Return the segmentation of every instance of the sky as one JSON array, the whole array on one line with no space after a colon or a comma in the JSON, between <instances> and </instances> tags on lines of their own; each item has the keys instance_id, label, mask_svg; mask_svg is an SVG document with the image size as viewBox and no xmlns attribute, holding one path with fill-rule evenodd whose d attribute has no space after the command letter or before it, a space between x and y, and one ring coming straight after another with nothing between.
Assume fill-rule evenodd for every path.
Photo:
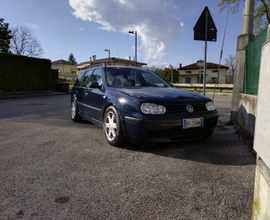
<instances>
[{"instance_id":1,"label":"sky","mask_svg":"<svg viewBox=\"0 0 270 220\"><path fill-rule=\"evenodd\" d=\"M109 54L105 49L110 50L110 56L126 59L135 57L135 35L128 32L137 30L137 61L146 63L149 67L154 66L158 68L163 68L171 65L175 68L179 68L179 65L186 66L205 58L205 41L194 40L194 27L205 7L207 6L217 29L217 42L207 42L207 52L206 61L209 62L225 64L225 59L230 55L236 55L237 38L241 33L242 16L241 9L235 14L229 13L227 20L227 10L220 12L219 0L179 0L175 1L169 0L158 1L154 0L0 0L0 17L5 19L4 23L9 23L9 28L14 28L20 26L26 26L31 29L39 41L44 51L41 57L55 61L61 59L67 60L72 52L78 64L89 60L95 54L97 59L107 58ZM221 61L219 55L223 51Z\"/></svg>"}]
</instances>

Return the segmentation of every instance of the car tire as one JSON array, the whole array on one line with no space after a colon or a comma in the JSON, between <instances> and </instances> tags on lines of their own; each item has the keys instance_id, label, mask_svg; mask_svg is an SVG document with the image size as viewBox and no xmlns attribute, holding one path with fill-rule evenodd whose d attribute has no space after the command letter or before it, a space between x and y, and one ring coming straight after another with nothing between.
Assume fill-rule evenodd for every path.
<instances>
[{"instance_id":1,"label":"car tire","mask_svg":"<svg viewBox=\"0 0 270 220\"><path fill-rule=\"evenodd\" d=\"M113 146L119 146L124 144L125 142L121 121L117 111L114 106L111 106L106 109L103 120L103 128L105 135L107 142Z\"/></svg>"},{"instance_id":2,"label":"car tire","mask_svg":"<svg viewBox=\"0 0 270 220\"><path fill-rule=\"evenodd\" d=\"M76 100L72 100L71 103L70 111L70 115L72 119L74 122L78 122L82 121L83 117L81 117L78 113L77 104Z\"/></svg>"}]
</instances>

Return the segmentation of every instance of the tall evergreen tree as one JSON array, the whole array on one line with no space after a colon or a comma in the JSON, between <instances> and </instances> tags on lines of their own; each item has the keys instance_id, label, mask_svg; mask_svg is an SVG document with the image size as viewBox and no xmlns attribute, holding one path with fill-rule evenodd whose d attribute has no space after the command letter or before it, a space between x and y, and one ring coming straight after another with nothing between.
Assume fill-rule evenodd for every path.
<instances>
[{"instance_id":1,"label":"tall evergreen tree","mask_svg":"<svg viewBox=\"0 0 270 220\"><path fill-rule=\"evenodd\" d=\"M68 62L69 62L73 64L77 64L76 60L72 52L69 56Z\"/></svg>"},{"instance_id":2,"label":"tall evergreen tree","mask_svg":"<svg viewBox=\"0 0 270 220\"><path fill-rule=\"evenodd\" d=\"M11 30L9 30L9 25L8 23L4 23L4 19L2 18L0 18L0 52L10 52L10 40L12 39Z\"/></svg>"}]
</instances>

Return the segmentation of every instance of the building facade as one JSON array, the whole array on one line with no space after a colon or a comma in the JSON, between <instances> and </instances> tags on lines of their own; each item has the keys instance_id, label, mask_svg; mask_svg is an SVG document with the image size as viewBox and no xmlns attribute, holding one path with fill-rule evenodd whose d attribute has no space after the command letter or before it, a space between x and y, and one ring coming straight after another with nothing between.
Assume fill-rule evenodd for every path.
<instances>
[{"instance_id":1,"label":"building facade","mask_svg":"<svg viewBox=\"0 0 270 220\"><path fill-rule=\"evenodd\" d=\"M62 59L61 60L53 61L51 64L51 68L53 69L57 69L59 73L59 82L72 82L76 80L77 76L76 74L77 70L77 64L73 64L69 62Z\"/></svg>"},{"instance_id":2,"label":"building facade","mask_svg":"<svg viewBox=\"0 0 270 220\"><path fill-rule=\"evenodd\" d=\"M196 62L192 64L182 67L182 63L177 70L179 71L179 83L187 83L192 84L199 83L203 83L204 67L199 67ZM214 83L225 84L226 82L226 73L229 67L209 62L206 67L206 83Z\"/></svg>"},{"instance_id":3,"label":"building facade","mask_svg":"<svg viewBox=\"0 0 270 220\"><path fill-rule=\"evenodd\" d=\"M84 69L94 65L101 64L111 65L128 66L134 66L141 67L148 64L145 63L132 61L130 56L129 59L124 59L116 57L111 57L99 59L96 59L96 55L93 55L90 59L89 61L83 62L79 64L78 63L77 70L77 75Z\"/></svg>"}]
</instances>

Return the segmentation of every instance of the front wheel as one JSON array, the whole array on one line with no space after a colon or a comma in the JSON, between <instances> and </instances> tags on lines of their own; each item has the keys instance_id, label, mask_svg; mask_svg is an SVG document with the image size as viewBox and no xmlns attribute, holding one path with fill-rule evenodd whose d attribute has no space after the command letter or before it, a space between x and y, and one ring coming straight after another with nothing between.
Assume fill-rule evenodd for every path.
<instances>
[{"instance_id":1,"label":"front wheel","mask_svg":"<svg viewBox=\"0 0 270 220\"><path fill-rule=\"evenodd\" d=\"M78 114L77 105L76 101L74 100L71 101L70 114L73 121L78 122L82 121L83 118Z\"/></svg>"},{"instance_id":2,"label":"front wheel","mask_svg":"<svg viewBox=\"0 0 270 220\"><path fill-rule=\"evenodd\" d=\"M125 143L125 140L123 132L121 123L120 118L116 109L112 106L111 106L106 109L103 120L103 129L105 134L106 140L107 138L108 143L114 146L119 146Z\"/></svg>"}]
</instances>

